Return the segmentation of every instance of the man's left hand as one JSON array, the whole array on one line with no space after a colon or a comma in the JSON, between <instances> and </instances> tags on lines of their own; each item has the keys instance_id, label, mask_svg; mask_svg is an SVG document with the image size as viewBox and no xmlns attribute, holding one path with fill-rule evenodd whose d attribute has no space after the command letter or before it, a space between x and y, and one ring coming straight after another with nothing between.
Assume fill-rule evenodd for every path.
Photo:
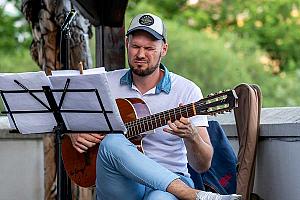
<instances>
[{"instance_id":1,"label":"man's left hand","mask_svg":"<svg viewBox=\"0 0 300 200\"><path fill-rule=\"evenodd\" d=\"M188 118L182 117L180 119L173 122L173 123L170 121L168 121L169 128L165 128L163 129L164 131L178 136L182 138L190 139L194 139L198 134L198 130L196 126L192 124Z\"/></svg>"}]
</instances>

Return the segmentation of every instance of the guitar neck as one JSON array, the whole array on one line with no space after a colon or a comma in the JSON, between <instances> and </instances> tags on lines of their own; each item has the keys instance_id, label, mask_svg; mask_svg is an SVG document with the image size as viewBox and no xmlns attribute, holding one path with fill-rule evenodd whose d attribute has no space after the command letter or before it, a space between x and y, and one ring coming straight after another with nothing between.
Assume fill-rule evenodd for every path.
<instances>
[{"instance_id":1,"label":"guitar neck","mask_svg":"<svg viewBox=\"0 0 300 200\"><path fill-rule=\"evenodd\" d=\"M144 132L150 131L162 126L166 125L168 121L172 121L178 120L182 117L184 117L188 118L196 115L195 103L185 105L165 111L151 115L137 119L136 120L125 123L125 125L128 131L126 135L127 139L138 135Z\"/></svg>"},{"instance_id":2,"label":"guitar neck","mask_svg":"<svg viewBox=\"0 0 300 200\"><path fill-rule=\"evenodd\" d=\"M128 131L126 135L127 138L135 137L141 133L149 131L165 125L166 125L168 121L175 122L173 121L178 120L182 117L188 118L197 115L211 115L222 114L225 112L231 111L232 109L237 107L237 100L238 98L234 90L229 90L225 91L221 91L215 94L208 95L207 97L196 102L165 111L144 117L125 123L125 125Z\"/></svg>"}]
</instances>

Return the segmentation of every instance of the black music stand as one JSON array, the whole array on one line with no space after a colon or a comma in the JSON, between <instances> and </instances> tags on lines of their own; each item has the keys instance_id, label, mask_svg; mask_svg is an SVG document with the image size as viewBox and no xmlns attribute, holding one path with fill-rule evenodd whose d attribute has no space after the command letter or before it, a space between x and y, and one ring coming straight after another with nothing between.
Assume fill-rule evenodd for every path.
<instances>
[{"instance_id":1,"label":"black music stand","mask_svg":"<svg viewBox=\"0 0 300 200\"><path fill-rule=\"evenodd\" d=\"M17 121L14 115L23 114L34 114L49 113L53 115L57 124L52 128L55 134L56 144L56 155L57 177L57 200L72 199L70 183L70 179L68 177L64 168L62 158L61 139L65 133L78 133L78 131L68 130L64 119L62 113L102 113L106 121L107 126L109 127L109 131L99 131L99 133L120 133L121 131L117 130L113 130L111 123L107 114L114 112L110 110L106 110L103 103L100 95L97 89L68 89L68 87L71 79L67 78L64 89L51 89L50 86L42 86L42 89L35 90L31 90L15 79L14 82L22 88L21 90L0 90L1 96L4 104L7 111L3 111L2 114L7 114L10 118L17 132L21 133L20 132ZM96 96L101 110L66 110L62 109L63 102L67 93L74 93L94 93ZM6 97L7 94L20 94L22 93L27 93L32 97L33 101L37 101L45 108L41 110L12 110ZM62 93L59 103L55 100L54 93ZM45 102L35 94L41 94L41 93L45 95L47 102ZM80 130L80 132L91 132L96 133L95 131L85 130Z\"/></svg>"}]
</instances>

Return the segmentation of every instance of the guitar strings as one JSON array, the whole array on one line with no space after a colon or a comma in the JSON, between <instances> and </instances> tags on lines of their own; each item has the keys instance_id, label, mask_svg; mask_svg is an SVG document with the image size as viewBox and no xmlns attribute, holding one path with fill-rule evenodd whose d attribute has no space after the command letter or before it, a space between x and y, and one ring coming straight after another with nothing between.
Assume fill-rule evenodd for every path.
<instances>
[{"instance_id":1,"label":"guitar strings","mask_svg":"<svg viewBox=\"0 0 300 200\"><path fill-rule=\"evenodd\" d=\"M186 114L186 117L192 116L196 115L195 110L196 112L204 108L207 103L210 104L204 99L202 99L197 102L188 104L184 106L175 108L148 116L142 117L130 122L125 123L126 127L128 130L128 137L132 137L144 132L155 129L156 128L167 124L167 121L171 119L172 121L172 118L177 119L177 115L179 115L179 118L185 114ZM164 119L162 122L162 114ZM156 126L154 126L153 120L154 121ZM166 114L167 116L169 118L166 118Z\"/></svg>"},{"instance_id":2,"label":"guitar strings","mask_svg":"<svg viewBox=\"0 0 300 200\"><path fill-rule=\"evenodd\" d=\"M191 115L194 116L194 112L193 105L199 106L195 103L191 103L184 106L175 108L170 110L154 114L154 115L142 117L143 118L139 118L134 121L128 122L125 124L128 130L128 137L131 137L139 134L140 133L155 129L156 128L164 125L168 123L166 122L172 118L177 119L178 114L181 118L181 116L187 115L187 117ZM154 125L153 121L154 122L156 123Z\"/></svg>"},{"instance_id":3,"label":"guitar strings","mask_svg":"<svg viewBox=\"0 0 300 200\"><path fill-rule=\"evenodd\" d=\"M188 104L184 107L180 107L168 110L169 111L166 111L158 113L148 116L142 117L130 122L127 122L126 125L128 124L129 128L130 126L134 126L140 123L139 121L141 121L145 122L150 121L157 120L158 117L161 120L160 118L163 116L165 117L167 115L167 117L170 117L171 115L176 117L177 114L182 115L180 114L184 112L187 113L188 109L192 109L192 104ZM164 113L168 113L168 114L164 114ZM192 111L194 110L189 110Z\"/></svg>"},{"instance_id":4,"label":"guitar strings","mask_svg":"<svg viewBox=\"0 0 300 200\"><path fill-rule=\"evenodd\" d=\"M162 116L164 116L165 117L167 115L167 117L171 118L171 115L176 117L178 115L182 116L182 113L188 113L186 114L196 115L194 114L193 114L194 110L193 107L194 105L196 110L202 107L203 107L204 104L201 102L197 102L195 103L191 103L184 106L171 109L167 111L165 111L148 116L142 117L130 122L127 122L126 125L127 127L135 126L142 122L147 123L157 119L158 117L160 121ZM166 113L168 114L164 114L165 113ZM192 113L190 113L191 111Z\"/></svg>"}]
</instances>

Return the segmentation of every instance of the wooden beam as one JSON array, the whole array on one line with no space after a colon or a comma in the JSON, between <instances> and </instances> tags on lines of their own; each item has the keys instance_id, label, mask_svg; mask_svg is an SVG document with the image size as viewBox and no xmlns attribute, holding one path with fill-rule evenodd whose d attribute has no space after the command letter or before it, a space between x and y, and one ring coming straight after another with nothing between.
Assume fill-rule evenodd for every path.
<instances>
[{"instance_id":1,"label":"wooden beam","mask_svg":"<svg viewBox=\"0 0 300 200\"><path fill-rule=\"evenodd\" d=\"M96 27L96 67L104 67L108 71L112 71L112 70L125 68L125 30L124 25L120 28L111 27L105 26L100 26Z\"/></svg>"}]
</instances>

